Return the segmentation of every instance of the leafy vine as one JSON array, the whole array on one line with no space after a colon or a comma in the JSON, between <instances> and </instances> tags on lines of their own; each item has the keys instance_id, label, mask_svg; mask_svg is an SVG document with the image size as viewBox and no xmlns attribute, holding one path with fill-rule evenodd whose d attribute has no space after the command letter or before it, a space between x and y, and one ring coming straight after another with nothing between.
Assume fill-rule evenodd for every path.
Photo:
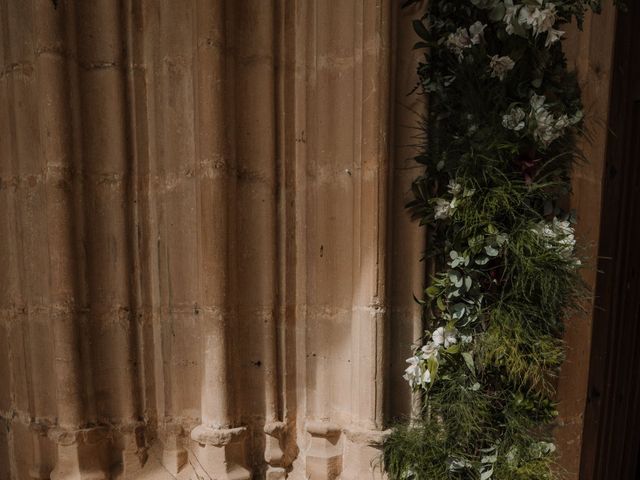
<instances>
[{"instance_id":1,"label":"leafy vine","mask_svg":"<svg viewBox=\"0 0 640 480\"><path fill-rule=\"evenodd\" d=\"M384 466L392 480L429 480L452 479L543 480L556 478L552 426L557 414L554 398L555 380L564 357L563 322L587 294L580 278L572 214L563 207L569 194L572 164L582 159L574 141L583 125L581 98L575 75L569 71L561 46L564 25L575 20L580 28L588 9L599 11L599 0L431 0L426 16L413 24L426 57L418 69L420 91L429 98L429 113L424 125L427 142L416 160L425 166L425 173L413 183L415 199L409 206L429 231L428 257L436 267L423 304L429 330L410 359L404 376L414 390L425 397L422 414L409 425L396 427L384 446Z\"/></svg>"}]
</instances>

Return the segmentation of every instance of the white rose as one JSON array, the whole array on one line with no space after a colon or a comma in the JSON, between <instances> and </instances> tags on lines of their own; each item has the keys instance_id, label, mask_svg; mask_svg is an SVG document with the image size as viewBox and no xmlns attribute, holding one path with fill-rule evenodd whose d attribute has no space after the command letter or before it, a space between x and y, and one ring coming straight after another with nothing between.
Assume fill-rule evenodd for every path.
<instances>
[{"instance_id":1,"label":"white rose","mask_svg":"<svg viewBox=\"0 0 640 480\"><path fill-rule=\"evenodd\" d=\"M522 108L517 107L512 109L509 113L503 116L502 123L505 128L511 130L518 131L522 130L526 126L524 121L526 114Z\"/></svg>"}]
</instances>

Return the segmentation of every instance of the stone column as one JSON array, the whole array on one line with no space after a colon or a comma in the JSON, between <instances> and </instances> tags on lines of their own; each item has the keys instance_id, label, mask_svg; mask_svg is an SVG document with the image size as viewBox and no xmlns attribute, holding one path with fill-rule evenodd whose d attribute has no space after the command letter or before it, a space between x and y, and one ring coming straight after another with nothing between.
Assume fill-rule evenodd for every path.
<instances>
[{"instance_id":1,"label":"stone column","mask_svg":"<svg viewBox=\"0 0 640 480\"><path fill-rule=\"evenodd\" d=\"M356 176L354 212L356 220L354 224L354 275L352 319L352 350L353 360L351 397L352 401L352 420L346 431L345 470L341 478L352 480L363 478L364 472L369 472L366 478L382 478L382 469L379 463L380 447L384 439L385 385L387 369L388 269L388 222L390 154L391 42L391 1L365 2L356 9L356 38L361 39L357 45L357 104L359 108L356 113L359 141L356 152Z\"/></svg>"},{"instance_id":2,"label":"stone column","mask_svg":"<svg viewBox=\"0 0 640 480\"><path fill-rule=\"evenodd\" d=\"M413 199L411 187L413 181L424 169L414 160L427 140L416 126L426 118L426 101L415 91L417 65L424 53L413 49L413 45L420 40L411 23L423 15L427 2L422 0L409 7L401 8L399 3L394 2L392 13L393 19L393 52L397 52L393 59L393 99L389 101L392 112L392 159L393 181L390 201L391 221L389 289L391 298L389 338L391 367L388 373L388 413L400 417L417 417L422 409L422 395L418 392L411 394L409 385L403 378L407 358L412 355L412 348L424 335L422 308L414 298L422 298L425 286L427 261L420 261L426 251L426 230L411 219L411 214L406 208L406 204Z\"/></svg>"},{"instance_id":3,"label":"stone column","mask_svg":"<svg viewBox=\"0 0 640 480\"><path fill-rule=\"evenodd\" d=\"M243 405L253 411L264 410L264 423L265 443L264 458L267 463L266 479L285 479L284 437L287 426L281 420L280 370L278 365L277 304L278 275L281 260L277 245L277 233L282 220L278 217L277 204L278 199L277 180L278 166L276 156L276 138L281 120L276 109L276 81L275 60L278 32L276 27L284 28L276 16L285 2L270 0L243 0L234 4L233 21L233 33L234 67L236 152L238 165L238 184L236 206L237 258L244 260L238 263L237 276L238 311L241 328L249 328L260 335L260 341L247 342L260 358L260 368L249 368L247 373L263 383L263 392L255 396L243 396ZM245 350L240 355L252 354Z\"/></svg>"},{"instance_id":4,"label":"stone column","mask_svg":"<svg viewBox=\"0 0 640 480\"><path fill-rule=\"evenodd\" d=\"M246 465L244 446L246 428L234 426L234 413L231 402L229 366L230 353L228 348L229 324L235 317L232 286L232 258L234 235L231 216L235 187L236 163L231 149L229 132L233 132L233 114L228 111L233 97L226 81L228 53L226 26L227 18L224 0L197 0L196 7L196 153L200 183L199 209L200 221L200 237L198 249L202 267L200 274L202 288L203 370L201 397L201 423L191 431L191 438L199 445L197 455L202 468L213 478L226 479L251 479L251 472Z\"/></svg>"},{"instance_id":5,"label":"stone column","mask_svg":"<svg viewBox=\"0 0 640 480\"><path fill-rule=\"evenodd\" d=\"M50 475L52 479L110 478L105 461L105 431L98 427L86 427L92 410L87 392L91 387L84 382L84 358L82 345L85 297L78 279L83 270L80 246L82 223L76 215L81 205L82 182L74 173L79 167L73 144L73 93L69 59L73 47L68 40L73 37L74 9L63 4L55 10L47 0L36 0L34 4L35 26L36 66L39 79L38 97L40 130L39 139L43 158L46 187L46 218L48 234L49 264L49 308L53 338L53 367L56 380L55 396L57 409L57 425L47 433L57 444L57 458L54 469ZM32 473L33 479L43 475L36 459ZM33 453L39 456L39 445Z\"/></svg>"},{"instance_id":6,"label":"stone column","mask_svg":"<svg viewBox=\"0 0 640 480\"><path fill-rule=\"evenodd\" d=\"M82 171L75 173L83 176L84 188L84 217L86 229L88 312L92 338L92 363L99 423L113 425L110 430L111 440L119 458L113 474L119 476L131 476L146 460L144 440L138 421L137 390L135 371L135 325L131 241L131 213L136 204L129 203L132 175L131 121L127 107L128 98L126 77L127 19L130 14L119 1L98 0L93 2L78 2L76 9L78 80L80 98L79 121L82 126L81 145Z\"/></svg>"}]
</instances>

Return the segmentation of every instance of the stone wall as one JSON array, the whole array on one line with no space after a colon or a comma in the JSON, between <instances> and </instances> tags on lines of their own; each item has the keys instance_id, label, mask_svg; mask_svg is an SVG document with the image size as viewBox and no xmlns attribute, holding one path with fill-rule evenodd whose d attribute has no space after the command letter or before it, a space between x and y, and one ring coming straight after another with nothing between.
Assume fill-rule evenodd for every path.
<instances>
[{"instance_id":1,"label":"stone wall","mask_svg":"<svg viewBox=\"0 0 640 480\"><path fill-rule=\"evenodd\" d=\"M418 132L406 127L417 123L422 105L408 94L414 83L411 23L417 9L399 14L396 2L254 0L126 1L1 1L2 34L0 252L0 366L0 478L75 478L200 476L241 479L256 476L303 478L362 478L370 470L389 415L409 413L409 392L400 376L404 358L421 329L413 294L420 295L424 274L419 261L425 238L403 209L416 168L409 159Z\"/></svg>"},{"instance_id":2,"label":"stone wall","mask_svg":"<svg viewBox=\"0 0 640 480\"><path fill-rule=\"evenodd\" d=\"M414 402L402 377L404 361L423 328L413 295L419 296L426 276L421 258L426 237L404 210L412 179L421 171L410 159L415 146L424 140L416 128L426 105L410 93L416 79L411 20L420 14L421 4L401 11L397 0L0 0L0 443L0 479L201 478L379 479L378 447L392 419L409 416ZM589 331L580 328L573 341L580 353L570 357L568 379L560 390L568 406L567 438L582 431L579 417L585 398ZM591 71L591 42L571 43L573 55L582 59L586 84L595 76L605 83L591 97L606 121L608 73L605 57L597 75ZM579 179L578 204L594 205L601 174L603 152ZM598 209L589 212L587 238L597 239ZM603 26L605 52L613 23Z\"/></svg>"}]
</instances>

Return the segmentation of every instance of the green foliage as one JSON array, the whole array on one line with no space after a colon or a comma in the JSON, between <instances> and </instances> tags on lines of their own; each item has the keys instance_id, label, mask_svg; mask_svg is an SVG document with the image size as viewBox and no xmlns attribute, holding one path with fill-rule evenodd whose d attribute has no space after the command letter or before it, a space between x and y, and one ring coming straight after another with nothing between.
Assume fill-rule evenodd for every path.
<instances>
[{"instance_id":1,"label":"green foliage","mask_svg":"<svg viewBox=\"0 0 640 480\"><path fill-rule=\"evenodd\" d=\"M429 232L428 258L437 268L426 292L425 313L429 326L422 345L409 360L405 378L425 400L423 414L408 425L398 424L384 446L384 467L392 480L492 479L501 480L555 480L552 429L555 417L554 382L564 358L563 324L587 293L580 279L573 229L573 216L562 208L570 191L571 166L582 158L574 143L582 128L582 107L576 78L569 70L561 46L562 26L575 19L580 26L588 9L599 11L599 0L431 0L427 16L413 23L420 40L415 47L427 51L418 69L420 92L429 97L429 116L421 124L428 141L416 159L426 170L413 184L414 199L408 206Z\"/></svg>"}]
</instances>

